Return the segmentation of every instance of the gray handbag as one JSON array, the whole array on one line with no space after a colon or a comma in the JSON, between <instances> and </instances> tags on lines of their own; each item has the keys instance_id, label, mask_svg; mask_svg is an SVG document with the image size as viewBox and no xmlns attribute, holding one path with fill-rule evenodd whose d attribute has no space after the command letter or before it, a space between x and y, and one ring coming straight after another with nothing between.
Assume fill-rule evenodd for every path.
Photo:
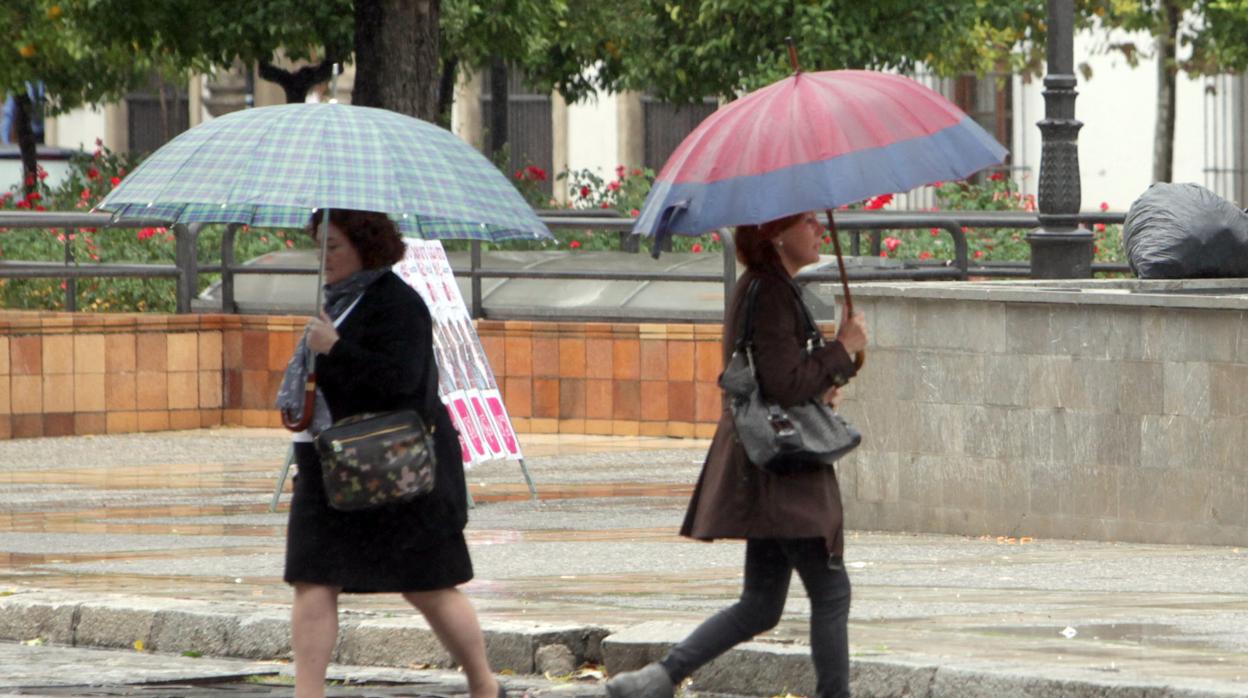
<instances>
[{"instance_id":1,"label":"gray handbag","mask_svg":"<svg viewBox=\"0 0 1248 698\"><path fill-rule=\"evenodd\" d=\"M753 313L759 282L755 278L747 290L743 327L728 365L719 378L719 385L728 394L737 436L752 463L765 471L779 473L822 466L829 466L861 444L862 435L824 403L816 400L785 408L763 396L759 386L754 362ZM795 300L802 310L808 329L806 352L823 345L823 338L795 287Z\"/></svg>"}]
</instances>

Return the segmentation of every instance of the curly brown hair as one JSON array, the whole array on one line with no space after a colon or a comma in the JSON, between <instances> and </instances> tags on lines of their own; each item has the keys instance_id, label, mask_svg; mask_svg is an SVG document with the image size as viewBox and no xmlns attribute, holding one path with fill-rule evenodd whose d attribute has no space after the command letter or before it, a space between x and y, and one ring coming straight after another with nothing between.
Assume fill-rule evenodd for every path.
<instances>
[{"instance_id":1,"label":"curly brown hair","mask_svg":"<svg viewBox=\"0 0 1248 698\"><path fill-rule=\"evenodd\" d=\"M748 268L756 270L776 266L782 266L779 255L772 241L777 235L801 220L806 213L802 212L756 225L743 225L735 228L733 239L738 260Z\"/></svg>"},{"instance_id":2,"label":"curly brown hair","mask_svg":"<svg viewBox=\"0 0 1248 698\"><path fill-rule=\"evenodd\" d=\"M395 223L384 213L346 209L331 209L330 222L343 232L359 255L364 269L374 269L392 266L403 258L406 247ZM323 217L323 209L319 209L312 214L307 229L308 234L317 239L318 230Z\"/></svg>"}]
</instances>

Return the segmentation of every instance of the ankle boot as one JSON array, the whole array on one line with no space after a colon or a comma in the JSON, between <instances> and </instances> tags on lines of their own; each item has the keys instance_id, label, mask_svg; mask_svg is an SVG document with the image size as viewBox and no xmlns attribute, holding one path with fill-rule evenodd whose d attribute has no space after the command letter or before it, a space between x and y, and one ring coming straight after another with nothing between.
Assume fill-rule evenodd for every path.
<instances>
[{"instance_id":1,"label":"ankle boot","mask_svg":"<svg viewBox=\"0 0 1248 698\"><path fill-rule=\"evenodd\" d=\"M606 690L609 698L673 698L674 692L674 684L663 665L657 662L653 662L638 670L621 673L611 678L606 684Z\"/></svg>"}]
</instances>

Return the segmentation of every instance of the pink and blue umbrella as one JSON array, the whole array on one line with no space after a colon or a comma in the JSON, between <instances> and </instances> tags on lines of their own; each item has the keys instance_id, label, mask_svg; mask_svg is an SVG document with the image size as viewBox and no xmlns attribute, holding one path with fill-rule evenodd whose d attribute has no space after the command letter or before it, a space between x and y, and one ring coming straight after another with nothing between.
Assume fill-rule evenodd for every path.
<instances>
[{"instance_id":1,"label":"pink and blue umbrella","mask_svg":"<svg viewBox=\"0 0 1248 698\"><path fill-rule=\"evenodd\" d=\"M844 70L795 74L726 105L704 120L676 149L656 179L634 227L634 233L663 238L672 234L700 235L721 227L761 223L804 211L829 209L884 193L902 192L933 182L960 179L1003 161L1008 152L986 131L942 95L904 76L870 71Z\"/></svg>"}]
</instances>

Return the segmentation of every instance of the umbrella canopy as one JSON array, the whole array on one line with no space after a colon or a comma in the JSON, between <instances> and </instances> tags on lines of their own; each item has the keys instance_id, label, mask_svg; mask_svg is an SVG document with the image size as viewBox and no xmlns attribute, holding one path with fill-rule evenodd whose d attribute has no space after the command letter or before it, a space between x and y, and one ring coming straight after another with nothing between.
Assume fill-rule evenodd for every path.
<instances>
[{"instance_id":1,"label":"umbrella canopy","mask_svg":"<svg viewBox=\"0 0 1248 698\"><path fill-rule=\"evenodd\" d=\"M635 233L664 237L673 233L696 235L724 226L762 223L795 213L835 207L884 193L901 192L936 181L960 179L1003 160L1008 152L981 127L944 97L907 77L870 71L845 70L795 74L728 104L711 114L680 144L657 177L634 227Z\"/></svg>"},{"instance_id":2,"label":"umbrella canopy","mask_svg":"<svg viewBox=\"0 0 1248 698\"><path fill-rule=\"evenodd\" d=\"M242 110L208 121L182 134L152 154L97 206L120 217L160 218L180 223L241 223L256 227L303 227L317 208L366 210L390 214L403 234L430 239L462 239L503 240L553 237L505 176L480 153L451 133L432 124L387 110L331 103L295 104Z\"/></svg>"}]
</instances>

